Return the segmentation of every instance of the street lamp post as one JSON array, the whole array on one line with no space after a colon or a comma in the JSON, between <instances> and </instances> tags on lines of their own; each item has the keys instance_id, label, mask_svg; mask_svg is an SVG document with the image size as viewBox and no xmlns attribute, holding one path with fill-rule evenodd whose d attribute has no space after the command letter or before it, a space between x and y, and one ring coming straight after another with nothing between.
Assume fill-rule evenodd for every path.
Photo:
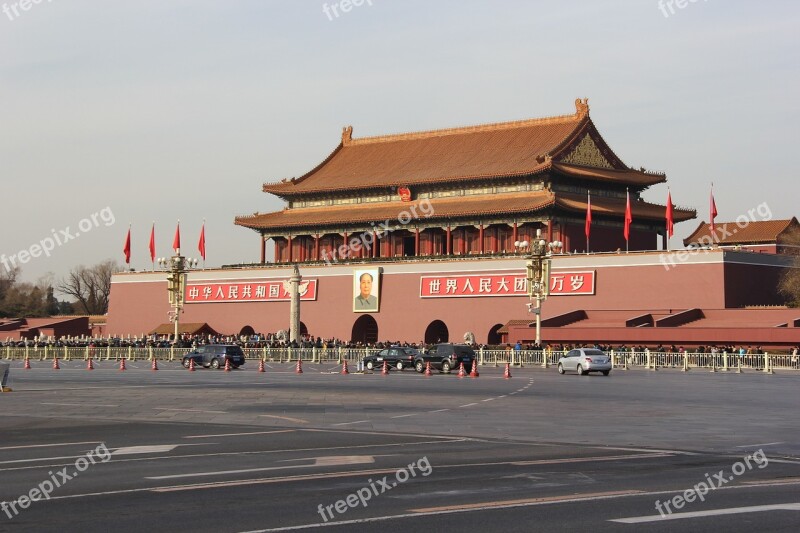
<instances>
[{"instance_id":1,"label":"street lamp post","mask_svg":"<svg viewBox=\"0 0 800 533\"><path fill-rule=\"evenodd\" d=\"M186 258L181 255L179 248L171 258L159 258L158 261L159 266L168 270L168 292L169 302L173 309L170 313L170 320L174 322L174 333L173 344L177 345L179 330L179 318L184 306L187 274L190 268L196 267L198 263L197 259Z\"/></svg>"},{"instance_id":2,"label":"street lamp post","mask_svg":"<svg viewBox=\"0 0 800 533\"><path fill-rule=\"evenodd\" d=\"M541 229L537 229L535 239L530 243L526 241L515 241L515 246L518 250L529 253L529 258L526 265L528 290L529 299L535 300L535 306L531 303L527 304L529 311L534 313L536 326L535 341L537 348L541 348L541 303L549 296L550 278L551 254L553 250L561 248L562 243L558 241L547 243L541 236Z\"/></svg>"}]
</instances>

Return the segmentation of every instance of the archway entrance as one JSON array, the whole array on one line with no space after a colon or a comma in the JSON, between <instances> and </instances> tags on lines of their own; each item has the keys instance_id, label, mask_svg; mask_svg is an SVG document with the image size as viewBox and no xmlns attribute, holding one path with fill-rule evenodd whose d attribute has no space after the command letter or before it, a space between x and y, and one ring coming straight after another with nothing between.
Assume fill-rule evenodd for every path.
<instances>
[{"instance_id":1,"label":"archway entrance","mask_svg":"<svg viewBox=\"0 0 800 533\"><path fill-rule=\"evenodd\" d=\"M352 329L351 338L351 342L357 342L375 344L378 340L378 325L374 318L370 315L361 315L355 322Z\"/></svg>"},{"instance_id":2,"label":"archway entrance","mask_svg":"<svg viewBox=\"0 0 800 533\"><path fill-rule=\"evenodd\" d=\"M440 320L435 320L428 325L425 332L424 342L427 344L444 343L449 342L449 332L445 323Z\"/></svg>"},{"instance_id":3,"label":"archway entrance","mask_svg":"<svg viewBox=\"0 0 800 533\"><path fill-rule=\"evenodd\" d=\"M254 328L248 325L248 326L243 327L240 331L240 336L253 336L255 333Z\"/></svg>"},{"instance_id":4,"label":"archway entrance","mask_svg":"<svg viewBox=\"0 0 800 533\"><path fill-rule=\"evenodd\" d=\"M498 332L503 326L503 324L495 324L490 330L488 336L487 345L498 345L502 344L502 337Z\"/></svg>"}]
</instances>

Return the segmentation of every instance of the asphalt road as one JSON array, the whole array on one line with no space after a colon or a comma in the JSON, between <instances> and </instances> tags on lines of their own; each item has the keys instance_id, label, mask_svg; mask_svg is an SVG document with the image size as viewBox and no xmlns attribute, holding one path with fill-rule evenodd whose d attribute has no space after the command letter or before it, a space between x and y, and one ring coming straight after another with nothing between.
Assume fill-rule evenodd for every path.
<instances>
[{"instance_id":1,"label":"asphalt road","mask_svg":"<svg viewBox=\"0 0 800 533\"><path fill-rule=\"evenodd\" d=\"M343 531L668 531L795 531L800 521L800 432L797 428L800 374L616 371L610 376L560 376L552 369L514 369L512 379L502 379L502 368L485 368L477 379L438 374L427 378L411 371L343 376L331 365L305 365L301 376L289 365L270 365L262 375L251 362L239 371L183 370L176 364L164 364L154 373L147 363L133 363L122 373L111 361L85 371L85 363L71 362L54 372L47 362L34 362L32 371L13 363L11 392L0 397L0 531L279 531L328 527ZM47 500L34 491L48 490Z\"/></svg>"}]
</instances>

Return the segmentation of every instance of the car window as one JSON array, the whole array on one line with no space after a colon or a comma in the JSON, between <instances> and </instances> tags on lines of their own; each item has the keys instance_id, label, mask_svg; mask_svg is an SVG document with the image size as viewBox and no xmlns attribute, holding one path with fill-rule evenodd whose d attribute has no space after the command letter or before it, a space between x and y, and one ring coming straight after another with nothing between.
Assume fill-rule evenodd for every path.
<instances>
[{"instance_id":1,"label":"car window","mask_svg":"<svg viewBox=\"0 0 800 533\"><path fill-rule=\"evenodd\" d=\"M389 350L388 349L384 349L377 353L378 356L385 357L389 354Z\"/></svg>"},{"instance_id":2,"label":"car window","mask_svg":"<svg viewBox=\"0 0 800 533\"><path fill-rule=\"evenodd\" d=\"M591 356L596 355L600 356L605 355L601 350L593 349L587 349L583 352L587 355Z\"/></svg>"},{"instance_id":3,"label":"car window","mask_svg":"<svg viewBox=\"0 0 800 533\"><path fill-rule=\"evenodd\" d=\"M237 346L231 346L227 347L226 352L231 355L242 355L243 353L241 347Z\"/></svg>"},{"instance_id":4,"label":"car window","mask_svg":"<svg viewBox=\"0 0 800 533\"><path fill-rule=\"evenodd\" d=\"M201 347L197 347L196 352L197 350L197 353L203 354L205 351L206 346L199 346Z\"/></svg>"},{"instance_id":5,"label":"car window","mask_svg":"<svg viewBox=\"0 0 800 533\"><path fill-rule=\"evenodd\" d=\"M580 352L577 350L572 350L567 353L567 357L576 357L580 355Z\"/></svg>"}]
</instances>

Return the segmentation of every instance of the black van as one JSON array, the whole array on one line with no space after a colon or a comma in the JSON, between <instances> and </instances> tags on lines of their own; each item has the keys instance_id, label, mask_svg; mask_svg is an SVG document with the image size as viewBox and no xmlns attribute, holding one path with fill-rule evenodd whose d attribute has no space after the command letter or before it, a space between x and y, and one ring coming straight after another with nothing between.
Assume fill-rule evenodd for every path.
<instances>
[{"instance_id":1,"label":"black van","mask_svg":"<svg viewBox=\"0 0 800 533\"><path fill-rule=\"evenodd\" d=\"M237 368L245 363L245 356L240 346L235 345L212 344L208 345L199 346L184 356L182 362L184 367L189 368L190 364L190 360L194 359L195 365L201 365L206 368L210 367L216 369L225 366L226 360L229 360L232 368Z\"/></svg>"},{"instance_id":2,"label":"black van","mask_svg":"<svg viewBox=\"0 0 800 533\"><path fill-rule=\"evenodd\" d=\"M474 351L470 346L463 344L455 344L446 343L435 345L415 358L414 365L417 372L423 373L429 361L432 369L440 370L445 373L449 373L454 368L458 368L463 361L465 371L470 372L473 364L476 360L476 355Z\"/></svg>"}]
</instances>

